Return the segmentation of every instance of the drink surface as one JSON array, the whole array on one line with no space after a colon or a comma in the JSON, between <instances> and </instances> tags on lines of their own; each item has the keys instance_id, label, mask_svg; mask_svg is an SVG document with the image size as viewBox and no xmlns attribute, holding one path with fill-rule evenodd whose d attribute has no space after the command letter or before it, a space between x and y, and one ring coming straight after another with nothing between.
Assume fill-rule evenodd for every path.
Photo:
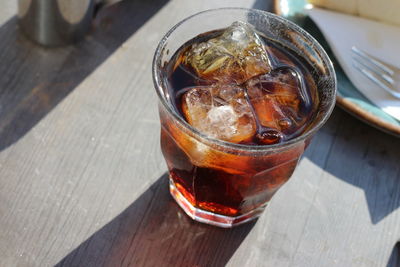
<instances>
[{"instance_id":1,"label":"drink surface","mask_svg":"<svg viewBox=\"0 0 400 267\"><path fill-rule=\"evenodd\" d=\"M165 67L170 103L188 123L206 136L233 143L258 146L263 146L285 142L304 133L314 118L318 104L318 96L315 84L310 71L311 67L298 55L286 47L255 32L248 24L236 22L227 28L204 33L182 45ZM172 182L181 195L195 208L222 215L233 217L244 216L267 203L276 191L290 178L305 147L305 140L288 149L266 154L233 153L205 145L183 131L165 109L160 109L161 127L161 147L168 166Z\"/></svg>"},{"instance_id":2,"label":"drink surface","mask_svg":"<svg viewBox=\"0 0 400 267\"><path fill-rule=\"evenodd\" d=\"M245 24L234 23L231 27L202 34L184 44L173 57L167 67L169 92L173 99L173 105L189 124L207 136L234 143L250 145L265 145L284 142L302 134L313 119L318 102L316 86L306 63L298 55L276 42L256 33Z\"/></svg>"}]
</instances>

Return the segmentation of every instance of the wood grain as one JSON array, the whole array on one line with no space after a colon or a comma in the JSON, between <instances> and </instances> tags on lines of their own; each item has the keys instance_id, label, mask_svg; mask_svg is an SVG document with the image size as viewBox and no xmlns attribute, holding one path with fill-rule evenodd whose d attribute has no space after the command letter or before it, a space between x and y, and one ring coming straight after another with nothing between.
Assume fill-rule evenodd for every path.
<instances>
[{"instance_id":1,"label":"wood grain","mask_svg":"<svg viewBox=\"0 0 400 267\"><path fill-rule=\"evenodd\" d=\"M153 88L150 68L155 47L164 33L179 20L198 11L215 7L234 6L269 8L268 1L244 1L124 0L101 11L95 21L91 35L75 46L53 49L44 49L32 43L18 32L15 17L16 1L7 1L0 11L0 266L260 266L386 266L400 237L400 140L373 129L340 110L335 110L327 124L318 132L291 179L276 195L261 218L256 222L229 230L216 228L191 221L175 204L168 193L165 164L159 149L159 126L157 112L157 99Z\"/></svg>"}]
</instances>

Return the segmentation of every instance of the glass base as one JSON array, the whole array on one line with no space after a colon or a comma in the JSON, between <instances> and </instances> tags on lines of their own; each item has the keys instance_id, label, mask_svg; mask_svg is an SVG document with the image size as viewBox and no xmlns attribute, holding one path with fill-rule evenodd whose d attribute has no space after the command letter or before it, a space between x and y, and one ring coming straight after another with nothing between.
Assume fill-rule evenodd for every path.
<instances>
[{"instance_id":1,"label":"glass base","mask_svg":"<svg viewBox=\"0 0 400 267\"><path fill-rule=\"evenodd\" d=\"M238 216L234 217L217 214L194 207L178 190L175 185L172 179L170 177L170 192L174 199L185 212L186 214L194 220L203 223L225 228L230 228L250 221L259 217L262 213L267 205L267 203L245 214Z\"/></svg>"}]
</instances>

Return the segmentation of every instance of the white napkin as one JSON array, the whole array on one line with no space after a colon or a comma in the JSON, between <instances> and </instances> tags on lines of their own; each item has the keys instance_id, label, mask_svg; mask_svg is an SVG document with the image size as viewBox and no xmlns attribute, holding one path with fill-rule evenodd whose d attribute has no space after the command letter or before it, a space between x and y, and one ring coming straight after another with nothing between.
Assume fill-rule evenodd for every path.
<instances>
[{"instance_id":1,"label":"white napkin","mask_svg":"<svg viewBox=\"0 0 400 267\"><path fill-rule=\"evenodd\" d=\"M400 120L400 99L395 98L358 72L352 65L352 58L351 47L355 46L393 66L400 68L400 27L382 23L359 17L317 8L313 8L307 11L309 15L319 28L324 35L339 63L348 77L358 90L373 103L384 111L398 120Z\"/></svg>"}]
</instances>

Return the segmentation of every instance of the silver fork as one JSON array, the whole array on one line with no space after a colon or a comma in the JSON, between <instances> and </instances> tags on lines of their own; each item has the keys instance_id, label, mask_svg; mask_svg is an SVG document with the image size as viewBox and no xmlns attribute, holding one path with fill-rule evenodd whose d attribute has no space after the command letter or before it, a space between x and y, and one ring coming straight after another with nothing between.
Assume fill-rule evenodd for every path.
<instances>
[{"instance_id":1,"label":"silver fork","mask_svg":"<svg viewBox=\"0 0 400 267\"><path fill-rule=\"evenodd\" d=\"M387 66L388 64L375 58L363 51L354 46L351 48L353 63L353 67L380 87L395 97L400 99L400 83L399 79L400 71L399 69Z\"/></svg>"}]
</instances>

